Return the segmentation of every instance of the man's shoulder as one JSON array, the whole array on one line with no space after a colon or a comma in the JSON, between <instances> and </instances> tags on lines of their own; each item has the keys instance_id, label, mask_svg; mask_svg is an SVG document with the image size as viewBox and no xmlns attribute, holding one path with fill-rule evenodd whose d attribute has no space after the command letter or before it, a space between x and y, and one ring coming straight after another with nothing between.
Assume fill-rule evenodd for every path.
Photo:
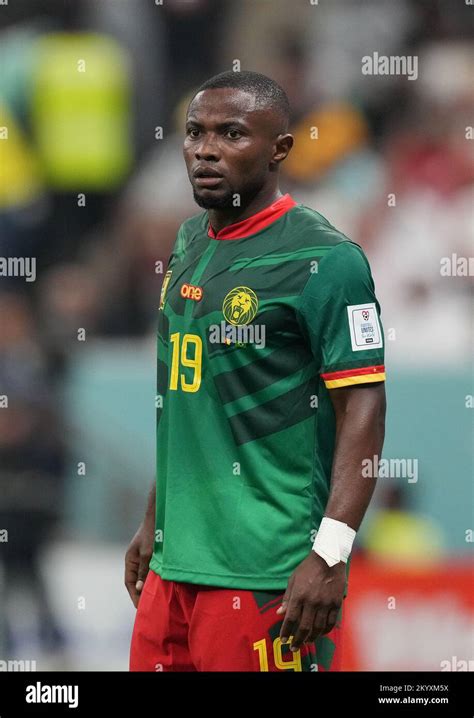
<instances>
[{"instance_id":1,"label":"man's shoulder","mask_svg":"<svg viewBox=\"0 0 474 718\"><path fill-rule=\"evenodd\" d=\"M294 230L296 236L301 244L307 246L332 247L344 242L350 242L348 237L329 222L327 218L314 209L303 204L298 204L293 209L289 217L291 230Z\"/></svg>"}]
</instances>

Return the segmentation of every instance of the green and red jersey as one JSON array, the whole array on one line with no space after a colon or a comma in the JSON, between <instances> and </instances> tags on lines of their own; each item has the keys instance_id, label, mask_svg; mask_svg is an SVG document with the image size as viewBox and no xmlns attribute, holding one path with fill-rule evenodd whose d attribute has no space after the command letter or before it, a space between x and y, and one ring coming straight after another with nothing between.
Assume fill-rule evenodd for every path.
<instances>
[{"instance_id":1,"label":"green and red jersey","mask_svg":"<svg viewBox=\"0 0 474 718\"><path fill-rule=\"evenodd\" d=\"M385 380L383 335L370 267L361 248L335 229L323 216L285 195L257 214L214 233L205 212L186 220L180 227L163 284L159 308L158 335L157 493L155 545L150 567L164 579L221 587L260 590L285 590L289 576L310 551L328 500L335 439L335 418L329 392L339 387Z\"/></svg>"}]
</instances>

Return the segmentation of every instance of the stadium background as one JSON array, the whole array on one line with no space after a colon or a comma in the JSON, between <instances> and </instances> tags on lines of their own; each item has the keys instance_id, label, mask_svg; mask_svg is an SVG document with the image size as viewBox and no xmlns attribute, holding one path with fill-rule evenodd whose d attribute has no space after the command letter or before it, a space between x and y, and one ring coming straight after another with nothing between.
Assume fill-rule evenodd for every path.
<instances>
[{"instance_id":1,"label":"stadium background","mask_svg":"<svg viewBox=\"0 0 474 718\"><path fill-rule=\"evenodd\" d=\"M474 657L472 393L472 308L468 277L461 270L443 274L441 263L472 255L473 144L472 23L474 8L463 2L388 0L234 0L62 0L0 3L0 257L36 257L36 281L0 276L0 394L9 398L0 411L0 660L36 661L37 669L126 670L134 610L123 585L123 556L141 518L154 470L155 369L155 324L161 280L178 225L196 211L181 155L183 112L191 92L210 75L238 66L268 74L282 84L291 99L296 146L282 174L282 189L319 212L364 247L372 265L386 333L388 416L384 458L395 460L390 477L379 479L376 495L357 542L348 597L345 667L350 670L458 670ZM362 57L374 54L418 58L418 76L362 74Z\"/></svg>"}]
</instances>

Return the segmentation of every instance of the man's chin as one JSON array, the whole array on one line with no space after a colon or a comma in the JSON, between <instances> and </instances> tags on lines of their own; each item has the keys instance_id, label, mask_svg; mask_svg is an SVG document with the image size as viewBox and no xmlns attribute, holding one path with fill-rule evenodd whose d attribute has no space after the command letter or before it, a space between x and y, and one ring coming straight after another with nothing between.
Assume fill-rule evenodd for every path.
<instances>
[{"instance_id":1,"label":"man's chin","mask_svg":"<svg viewBox=\"0 0 474 718\"><path fill-rule=\"evenodd\" d=\"M193 190L193 194L195 202L204 209L212 209L229 208L233 206L233 197L232 193L218 194L208 190L201 194L194 189Z\"/></svg>"}]
</instances>

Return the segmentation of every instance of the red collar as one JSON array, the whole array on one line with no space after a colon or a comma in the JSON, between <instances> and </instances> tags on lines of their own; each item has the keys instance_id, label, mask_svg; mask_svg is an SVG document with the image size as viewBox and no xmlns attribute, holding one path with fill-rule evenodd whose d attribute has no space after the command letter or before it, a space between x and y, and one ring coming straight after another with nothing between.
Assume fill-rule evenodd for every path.
<instances>
[{"instance_id":1,"label":"red collar","mask_svg":"<svg viewBox=\"0 0 474 718\"><path fill-rule=\"evenodd\" d=\"M214 239L222 240L242 238L255 234L270 225L297 204L289 194L285 194L270 205L253 215L239 222L227 226L221 229L216 235L209 222L208 225L208 236Z\"/></svg>"}]
</instances>

